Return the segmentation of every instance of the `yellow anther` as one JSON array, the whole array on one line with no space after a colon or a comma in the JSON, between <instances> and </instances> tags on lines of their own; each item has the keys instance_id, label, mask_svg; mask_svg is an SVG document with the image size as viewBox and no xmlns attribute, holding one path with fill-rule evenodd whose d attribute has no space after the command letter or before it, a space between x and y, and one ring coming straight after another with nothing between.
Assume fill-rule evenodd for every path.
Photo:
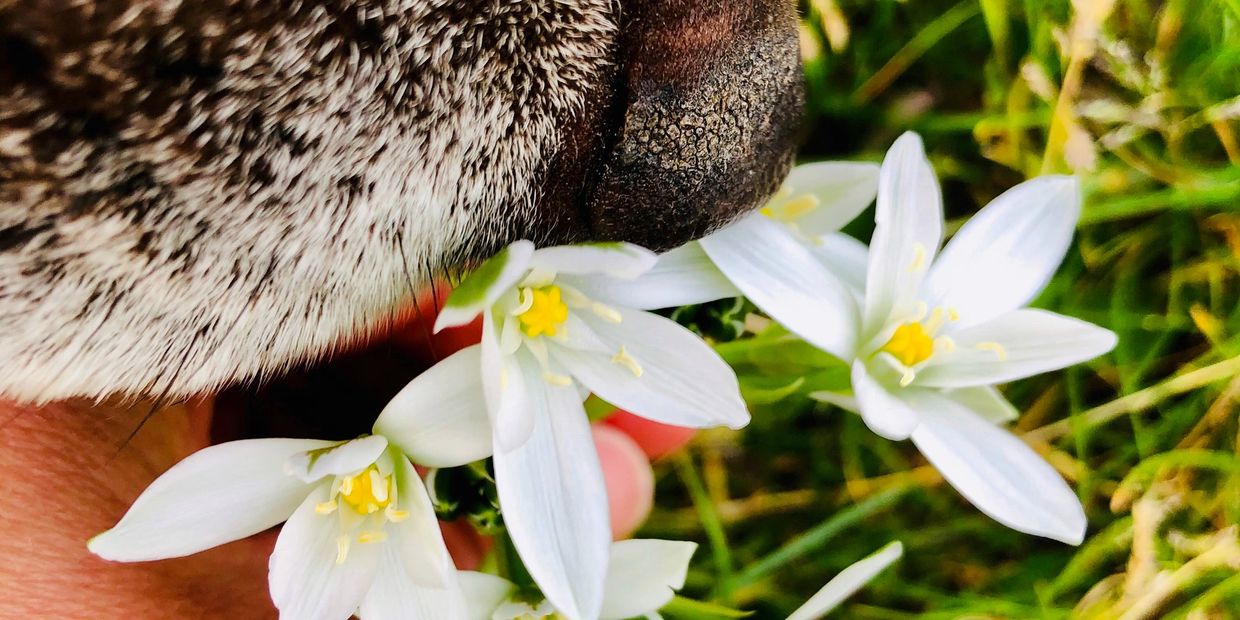
<instances>
[{"instance_id":1,"label":"yellow anther","mask_svg":"<svg viewBox=\"0 0 1240 620\"><path fill-rule=\"evenodd\" d=\"M528 308L520 312L517 316L525 334L529 337L533 338L544 334L553 337L557 334L560 327L568 318L568 308L561 298L561 289L553 284L539 289L522 289L530 291L530 303Z\"/></svg>"},{"instance_id":2,"label":"yellow anther","mask_svg":"<svg viewBox=\"0 0 1240 620\"><path fill-rule=\"evenodd\" d=\"M542 375L544 381L551 385L559 387L566 387L572 385L572 378L568 376L555 373L546 370Z\"/></svg>"},{"instance_id":3,"label":"yellow anther","mask_svg":"<svg viewBox=\"0 0 1240 620\"><path fill-rule=\"evenodd\" d=\"M880 349L890 354L907 367L913 366L930 358L934 349L934 341L920 322L902 324L896 329L888 342Z\"/></svg>"},{"instance_id":4,"label":"yellow anther","mask_svg":"<svg viewBox=\"0 0 1240 620\"><path fill-rule=\"evenodd\" d=\"M329 500L329 501L316 504L315 509L316 514L323 515L333 514L339 506L335 500Z\"/></svg>"},{"instance_id":5,"label":"yellow anther","mask_svg":"<svg viewBox=\"0 0 1240 620\"><path fill-rule=\"evenodd\" d=\"M335 562L338 565L343 564L347 558L350 546L350 537L347 535L342 535L336 538L337 554Z\"/></svg>"},{"instance_id":6,"label":"yellow anther","mask_svg":"<svg viewBox=\"0 0 1240 620\"><path fill-rule=\"evenodd\" d=\"M617 353L611 358L611 362L625 367L636 377L640 378L643 374L644 370L637 360L628 354L626 348L622 345Z\"/></svg>"},{"instance_id":7,"label":"yellow anther","mask_svg":"<svg viewBox=\"0 0 1240 620\"><path fill-rule=\"evenodd\" d=\"M371 514L386 507L390 502L390 493L392 481L391 476L382 476L373 464L364 471L354 476L344 479L340 491L341 499L361 514Z\"/></svg>"},{"instance_id":8,"label":"yellow anther","mask_svg":"<svg viewBox=\"0 0 1240 620\"><path fill-rule=\"evenodd\" d=\"M1007 358L1007 353L1004 347L999 342L986 341L988 342L980 342L974 345L976 349L980 350L993 352L999 361L1005 361Z\"/></svg>"},{"instance_id":9,"label":"yellow anther","mask_svg":"<svg viewBox=\"0 0 1240 620\"><path fill-rule=\"evenodd\" d=\"M935 332L945 323L946 313L942 307L936 307L930 314L929 318L925 323L924 328L926 332L931 333Z\"/></svg>"},{"instance_id":10,"label":"yellow anther","mask_svg":"<svg viewBox=\"0 0 1240 620\"><path fill-rule=\"evenodd\" d=\"M385 511L385 516L388 521L398 523L403 521L409 518L410 514L407 510L397 510L394 505L389 505Z\"/></svg>"},{"instance_id":11,"label":"yellow anther","mask_svg":"<svg viewBox=\"0 0 1240 620\"><path fill-rule=\"evenodd\" d=\"M921 271L925 266L927 255L926 247L920 243L915 243L913 247L913 253L914 253L912 261L908 267L908 272L914 272Z\"/></svg>"},{"instance_id":12,"label":"yellow anther","mask_svg":"<svg viewBox=\"0 0 1240 620\"><path fill-rule=\"evenodd\" d=\"M956 309L952 308L948 308L948 317L950 321L955 322L960 320L960 316Z\"/></svg>"},{"instance_id":13,"label":"yellow anther","mask_svg":"<svg viewBox=\"0 0 1240 620\"><path fill-rule=\"evenodd\" d=\"M816 209L822 204L817 196L810 194L803 194L774 206L767 206L760 210L762 214L770 218L786 223L794 222L808 213Z\"/></svg>"},{"instance_id":14,"label":"yellow anther","mask_svg":"<svg viewBox=\"0 0 1240 620\"><path fill-rule=\"evenodd\" d=\"M956 348L955 340L947 336L941 336L935 339L935 344L936 348L946 353L953 352Z\"/></svg>"},{"instance_id":15,"label":"yellow anther","mask_svg":"<svg viewBox=\"0 0 1240 620\"><path fill-rule=\"evenodd\" d=\"M512 316L518 316L528 311L533 306L534 298L532 289L527 287L519 289L519 297L518 306L511 311Z\"/></svg>"},{"instance_id":16,"label":"yellow anther","mask_svg":"<svg viewBox=\"0 0 1240 620\"><path fill-rule=\"evenodd\" d=\"M368 532L364 532L358 535L357 539L359 543L366 544L386 541L389 535L383 531L370 531Z\"/></svg>"},{"instance_id":17,"label":"yellow anther","mask_svg":"<svg viewBox=\"0 0 1240 620\"><path fill-rule=\"evenodd\" d=\"M596 315L611 323L617 324L621 323L623 319L621 314L617 310L599 302L593 302L590 307L592 312Z\"/></svg>"},{"instance_id":18,"label":"yellow anther","mask_svg":"<svg viewBox=\"0 0 1240 620\"><path fill-rule=\"evenodd\" d=\"M910 368L907 368L903 373L899 382L900 387L907 387L912 384L916 376L916 372Z\"/></svg>"}]
</instances>

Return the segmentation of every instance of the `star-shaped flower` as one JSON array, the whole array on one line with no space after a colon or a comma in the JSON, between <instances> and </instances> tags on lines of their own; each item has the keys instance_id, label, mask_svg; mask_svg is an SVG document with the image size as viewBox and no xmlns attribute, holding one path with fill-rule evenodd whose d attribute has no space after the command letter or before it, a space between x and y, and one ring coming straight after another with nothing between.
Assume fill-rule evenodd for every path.
<instances>
[{"instance_id":1,"label":"star-shaped flower","mask_svg":"<svg viewBox=\"0 0 1240 620\"><path fill-rule=\"evenodd\" d=\"M723 425L738 429L749 420L734 373L713 350L692 333L671 320L641 310L660 292L651 287L629 289L622 295L609 293L608 286L638 277L655 264L655 254L627 243L552 247L536 250L528 240L514 243L481 266L453 291L438 319L436 328L464 324L482 314L481 371L488 410L494 429L494 468L505 525L527 569L559 613L572 619L597 618L602 604L610 535L605 489L582 400L589 391L625 410L663 423L696 428Z\"/></svg>"},{"instance_id":2,"label":"star-shaped flower","mask_svg":"<svg viewBox=\"0 0 1240 620\"><path fill-rule=\"evenodd\" d=\"M374 434L344 442L274 438L227 442L198 451L168 470L147 488L115 527L92 538L88 549L105 559L129 562L181 557L249 536L284 522L270 560L269 578L271 597L283 618L299 620L344 620L355 614L364 620L442 619L463 617L465 609L454 566L443 541L429 496L410 460L437 467L455 466L484 458L490 453L489 428L478 375L479 353L476 348L458 352L418 377L390 402L374 425Z\"/></svg>"}]
</instances>

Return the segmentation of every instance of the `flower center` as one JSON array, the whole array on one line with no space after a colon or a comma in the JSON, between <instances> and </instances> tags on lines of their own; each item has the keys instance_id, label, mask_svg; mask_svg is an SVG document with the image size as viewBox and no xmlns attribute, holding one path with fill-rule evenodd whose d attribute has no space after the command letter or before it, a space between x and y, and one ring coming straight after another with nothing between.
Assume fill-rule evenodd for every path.
<instances>
[{"instance_id":1,"label":"flower center","mask_svg":"<svg viewBox=\"0 0 1240 620\"><path fill-rule=\"evenodd\" d=\"M351 506L360 514L369 515L387 507L391 500L392 476L382 476L374 464L360 473L342 480L340 491L340 497L347 504Z\"/></svg>"},{"instance_id":2,"label":"flower center","mask_svg":"<svg viewBox=\"0 0 1240 620\"><path fill-rule=\"evenodd\" d=\"M895 331L889 341L882 347L883 351L889 353L906 366L913 366L930 358L934 349L934 341L920 322L901 324Z\"/></svg>"},{"instance_id":3,"label":"flower center","mask_svg":"<svg viewBox=\"0 0 1240 620\"><path fill-rule=\"evenodd\" d=\"M517 317L525 334L531 338L543 335L555 337L560 327L568 318L568 307L562 300L561 288L553 285L536 288L523 288L520 293L521 311Z\"/></svg>"},{"instance_id":4,"label":"flower center","mask_svg":"<svg viewBox=\"0 0 1240 620\"><path fill-rule=\"evenodd\" d=\"M336 564L344 564L353 542L364 544L384 542L388 536L384 528L386 523L403 521L411 516L408 511L398 509L392 475L383 475L374 463L360 473L338 479L339 485L335 497L315 506L315 512L320 515L338 515L340 532L336 539L337 549ZM341 510L341 503L352 510Z\"/></svg>"}]
</instances>

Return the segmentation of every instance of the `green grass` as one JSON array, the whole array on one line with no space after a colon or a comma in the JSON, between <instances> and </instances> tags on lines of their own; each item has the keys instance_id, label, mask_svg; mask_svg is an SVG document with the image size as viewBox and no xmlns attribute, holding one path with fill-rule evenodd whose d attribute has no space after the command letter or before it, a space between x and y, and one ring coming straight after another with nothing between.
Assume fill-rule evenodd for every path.
<instances>
[{"instance_id":1,"label":"green grass","mask_svg":"<svg viewBox=\"0 0 1240 620\"><path fill-rule=\"evenodd\" d=\"M688 537L702 542L684 595L751 611L759 618L782 618L842 568L896 538L905 542L905 558L835 614L846 618L1240 618L1240 465L1237 408L1240 382L1240 0L962 0L808 0L803 31L808 110L802 159L877 159L902 130L920 131L942 180L949 218L957 223L1004 190L1040 172L1075 172L1086 187L1085 210L1074 249L1037 305L1108 326L1122 337L1115 352L1087 365L1011 384L1004 392L1024 413L1015 428L1077 487L1090 519L1089 538L1076 548L1012 532L990 521L962 500L907 444L880 440L852 415L808 399L807 393L845 381L839 369L787 335L769 330L718 346L737 369L755 411L750 429L703 433L687 456L658 465L657 510L641 535ZM711 617L688 603L668 617ZM865 240L871 229L862 217L849 232Z\"/></svg>"}]
</instances>

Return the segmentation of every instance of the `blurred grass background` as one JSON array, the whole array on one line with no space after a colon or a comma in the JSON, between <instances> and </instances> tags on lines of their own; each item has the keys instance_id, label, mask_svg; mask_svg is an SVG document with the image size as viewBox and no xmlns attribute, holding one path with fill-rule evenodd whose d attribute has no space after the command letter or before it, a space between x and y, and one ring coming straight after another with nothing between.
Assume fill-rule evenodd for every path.
<instances>
[{"instance_id":1,"label":"blurred grass background","mask_svg":"<svg viewBox=\"0 0 1240 620\"><path fill-rule=\"evenodd\" d=\"M702 543L684 595L754 612L756 618L783 618L842 568L897 538L905 543L905 558L832 616L843 618L1240 618L1240 448L1236 407L1240 392L1240 35L1240 0L806 0L801 34L808 94L804 159L878 159L902 130L918 130L941 177L950 222L957 223L1004 190L1040 172L1075 172L1086 186L1085 210L1074 249L1037 305L1110 327L1122 337L1114 353L1087 365L1011 384L1004 392L1024 413L1014 428L1077 488L1090 518L1089 536L1079 548L1019 534L990 521L946 485L907 442L893 444L874 435L854 416L807 398L809 392L842 382L840 368L736 305L707 312L748 326L746 336L717 346L737 368L754 409L754 422L746 432L704 432L686 455L658 464L657 509L641 535L688 537ZM864 216L850 232L865 240L871 232ZM701 615L683 608L674 618Z\"/></svg>"}]
</instances>

